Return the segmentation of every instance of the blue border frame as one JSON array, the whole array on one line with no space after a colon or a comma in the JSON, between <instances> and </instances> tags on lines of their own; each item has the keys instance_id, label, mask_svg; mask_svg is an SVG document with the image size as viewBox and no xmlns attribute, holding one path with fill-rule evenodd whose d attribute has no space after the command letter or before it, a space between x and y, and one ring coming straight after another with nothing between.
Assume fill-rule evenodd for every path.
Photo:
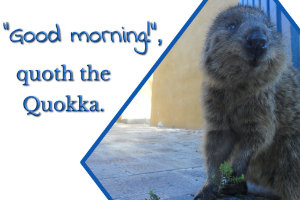
<instances>
[{"instance_id":1,"label":"blue border frame","mask_svg":"<svg viewBox=\"0 0 300 200\"><path fill-rule=\"evenodd\" d=\"M280 2L279 0L273 0L278 7L279 7L281 11L287 18L290 22L293 27L297 30L298 34L300 34L300 29L296 23L288 13L281 3Z\"/></svg>"},{"instance_id":2,"label":"blue border frame","mask_svg":"<svg viewBox=\"0 0 300 200\"><path fill-rule=\"evenodd\" d=\"M80 163L104 194L109 200L113 200L112 198L101 183L93 173L86 163L87 159L88 159L95 149L106 135L127 107L131 102L136 95L144 85L162 61L170 51L195 18L202 9L206 4L209 0L203 0L201 3L188 20L172 41L150 70L143 79L121 108L105 129L100 136L95 142L83 158ZM287 18L291 23L297 32L299 34L300 34L300 30L296 23L295 22L290 16L278 0L274 0L274 1L281 10L281 12L285 14Z\"/></svg>"},{"instance_id":3,"label":"blue border frame","mask_svg":"<svg viewBox=\"0 0 300 200\"><path fill-rule=\"evenodd\" d=\"M86 163L87 159L88 159L95 149L106 135L114 124L118 119L136 95L144 85L162 61L173 47L195 18L205 5L208 1L209 0L203 0L201 3L179 32L172 41L166 49L153 66L140 83L121 108L105 129L100 136L89 150L87 153L80 162L81 164L104 194L109 200L113 200L112 198L101 183L93 173Z\"/></svg>"}]
</instances>

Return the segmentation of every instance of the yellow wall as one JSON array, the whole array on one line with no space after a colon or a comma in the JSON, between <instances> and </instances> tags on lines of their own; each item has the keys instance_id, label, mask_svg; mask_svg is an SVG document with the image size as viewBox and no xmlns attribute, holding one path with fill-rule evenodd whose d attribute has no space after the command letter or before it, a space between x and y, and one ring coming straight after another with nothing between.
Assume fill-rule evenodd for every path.
<instances>
[{"instance_id":1,"label":"yellow wall","mask_svg":"<svg viewBox=\"0 0 300 200\"><path fill-rule=\"evenodd\" d=\"M220 11L237 4L239 0L209 0L207 3L185 32L172 49L163 61L153 75L152 90L152 99L151 118L150 122L152 126L163 125L168 127L191 128L200 128L202 124L201 110L199 102L200 97L202 76L200 69L200 62L201 52L206 34L212 21Z\"/></svg>"}]
</instances>

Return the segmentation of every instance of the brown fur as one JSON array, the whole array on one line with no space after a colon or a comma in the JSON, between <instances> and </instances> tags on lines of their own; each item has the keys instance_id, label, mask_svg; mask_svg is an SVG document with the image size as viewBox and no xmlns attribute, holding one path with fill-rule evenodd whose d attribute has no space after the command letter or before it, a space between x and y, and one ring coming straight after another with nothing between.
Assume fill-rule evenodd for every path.
<instances>
[{"instance_id":1,"label":"brown fur","mask_svg":"<svg viewBox=\"0 0 300 200\"><path fill-rule=\"evenodd\" d=\"M221 163L228 161L232 164L235 174L240 175L245 173L247 181L273 189L284 200L300 200L300 74L291 64L290 57L286 54L284 42L274 26L269 21L263 11L255 8L240 6L225 10L216 18L208 34L202 60L204 77L202 101L205 112L205 141L204 145L208 177L205 186L196 194L195 199L209 200L214 199L218 186L214 184L212 176L220 179L218 170ZM263 32L267 38L267 48L265 53L258 59L250 53L245 46L249 33L255 29Z\"/></svg>"}]
</instances>

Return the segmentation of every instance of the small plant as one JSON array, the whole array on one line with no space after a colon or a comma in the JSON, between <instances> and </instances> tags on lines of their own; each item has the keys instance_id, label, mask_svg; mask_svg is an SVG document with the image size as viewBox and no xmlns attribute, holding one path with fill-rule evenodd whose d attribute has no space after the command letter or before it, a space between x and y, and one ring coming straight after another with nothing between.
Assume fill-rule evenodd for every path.
<instances>
[{"instance_id":1,"label":"small plant","mask_svg":"<svg viewBox=\"0 0 300 200\"><path fill-rule=\"evenodd\" d=\"M238 184L244 181L245 179L244 174L238 177L237 176L233 176L233 170L231 165L226 162L222 163L224 164L221 164L219 169L221 173L222 180L221 181L221 185L232 184Z\"/></svg>"},{"instance_id":2,"label":"small plant","mask_svg":"<svg viewBox=\"0 0 300 200\"><path fill-rule=\"evenodd\" d=\"M150 199L145 198L145 200L160 200L160 197L153 192L153 190L151 190L149 191Z\"/></svg>"}]
</instances>

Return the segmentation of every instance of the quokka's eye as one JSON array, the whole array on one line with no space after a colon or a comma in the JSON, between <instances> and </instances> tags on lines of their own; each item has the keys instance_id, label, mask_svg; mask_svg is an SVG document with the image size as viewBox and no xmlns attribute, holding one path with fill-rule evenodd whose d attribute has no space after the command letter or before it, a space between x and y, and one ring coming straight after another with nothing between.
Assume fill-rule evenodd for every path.
<instances>
[{"instance_id":1,"label":"quokka's eye","mask_svg":"<svg viewBox=\"0 0 300 200\"><path fill-rule=\"evenodd\" d=\"M232 23L231 23L226 26L229 30L235 30L237 26L236 24Z\"/></svg>"}]
</instances>

